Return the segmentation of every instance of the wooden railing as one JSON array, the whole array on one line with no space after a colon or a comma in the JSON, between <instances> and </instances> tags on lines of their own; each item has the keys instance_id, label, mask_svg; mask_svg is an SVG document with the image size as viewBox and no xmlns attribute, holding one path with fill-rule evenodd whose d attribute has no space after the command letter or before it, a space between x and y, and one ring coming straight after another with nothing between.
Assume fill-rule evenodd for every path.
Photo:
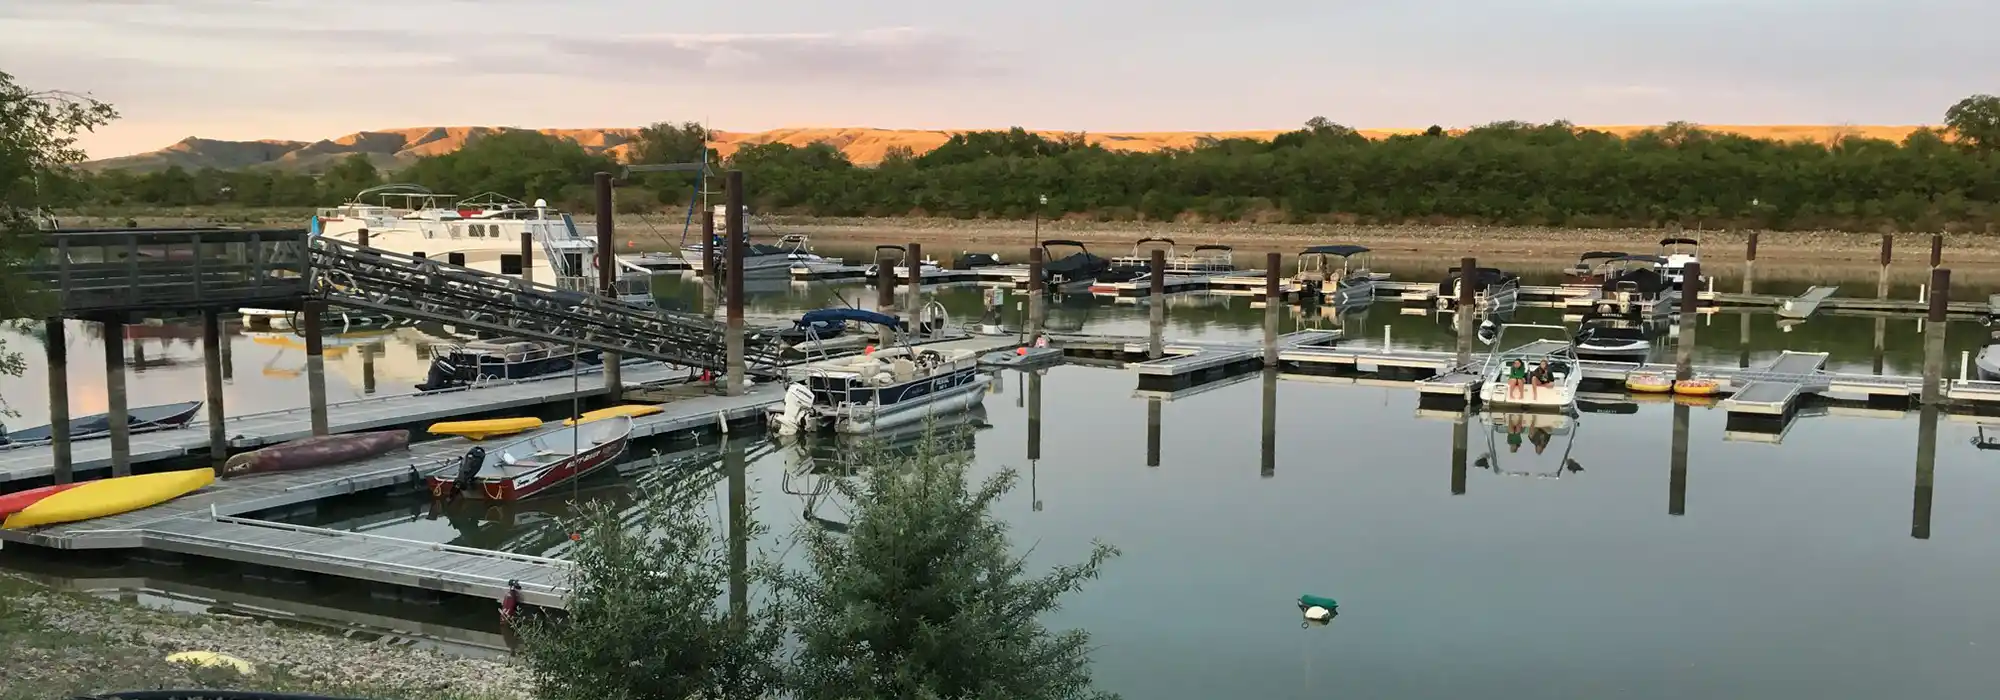
<instances>
[{"instance_id":1,"label":"wooden railing","mask_svg":"<svg viewBox=\"0 0 2000 700\"><path fill-rule=\"evenodd\" d=\"M45 232L40 253L28 268L27 275L55 296L64 315L121 312L184 310L217 307L268 306L287 307L295 304L305 290L304 270L306 230L243 230L209 229L140 229L62 230Z\"/></svg>"}]
</instances>

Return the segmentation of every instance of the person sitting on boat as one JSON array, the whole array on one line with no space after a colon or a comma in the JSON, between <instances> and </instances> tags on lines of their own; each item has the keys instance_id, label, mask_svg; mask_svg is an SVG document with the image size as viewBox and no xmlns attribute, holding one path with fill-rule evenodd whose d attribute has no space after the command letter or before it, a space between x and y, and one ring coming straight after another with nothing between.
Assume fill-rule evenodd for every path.
<instances>
[{"instance_id":1,"label":"person sitting on boat","mask_svg":"<svg viewBox=\"0 0 2000 700\"><path fill-rule=\"evenodd\" d=\"M1527 377L1527 371L1523 360L1511 360L1507 363L1508 395L1510 399L1526 396L1524 387Z\"/></svg>"},{"instance_id":2,"label":"person sitting on boat","mask_svg":"<svg viewBox=\"0 0 2000 700\"><path fill-rule=\"evenodd\" d=\"M1538 397L1538 388L1553 386L1554 382L1554 376L1547 359L1540 361L1529 377L1531 391Z\"/></svg>"}]
</instances>

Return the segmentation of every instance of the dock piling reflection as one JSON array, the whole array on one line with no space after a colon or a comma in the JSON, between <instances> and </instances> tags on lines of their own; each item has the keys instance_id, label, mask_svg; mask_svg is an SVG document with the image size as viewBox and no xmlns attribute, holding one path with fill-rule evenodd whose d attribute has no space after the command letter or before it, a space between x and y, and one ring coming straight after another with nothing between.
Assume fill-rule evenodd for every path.
<instances>
[{"instance_id":1,"label":"dock piling reflection","mask_svg":"<svg viewBox=\"0 0 2000 700\"><path fill-rule=\"evenodd\" d=\"M1260 477L1267 479L1275 477L1277 389L1280 373L1274 368L1264 370L1263 375L1261 442L1261 464Z\"/></svg>"},{"instance_id":2,"label":"dock piling reflection","mask_svg":"<svg viewBox=\"0 0 2000 700\"><path fill-rule=\"evenodd\" d=\"M1680 516L1685 514L1685 503L1687 479L1687 462L1689 443L1690 406L1677 402L1673 406L1673 427L1670 461L1670 491L1668 509L1669 515Z\"/></svg>"},{"instance_id":3,"label":"dock piling reflection","mask_svg":"<svg viewBox=\"0 0 2000 700\"><path fill-rule=\"evenodd\" d=\"M1933 490L1939 414L1941 410L1935 405L1925 405L1920 410L1916 466L1913 491L1913 504L1911 538L1926 540L1930 538Z\"/></svg>"}]
</instances>

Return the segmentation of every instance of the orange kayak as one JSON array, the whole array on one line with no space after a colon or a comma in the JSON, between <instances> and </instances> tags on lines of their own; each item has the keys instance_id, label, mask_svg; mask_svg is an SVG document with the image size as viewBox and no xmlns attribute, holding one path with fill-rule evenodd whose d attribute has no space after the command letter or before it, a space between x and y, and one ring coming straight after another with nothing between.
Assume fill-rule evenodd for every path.
<instances>
[{"instance_id":1,"label":"orange kayak","mask_svg":"<svg viewBox=\"0 0 2000 700\"><path fill-rule=\"evenodd\" d=\"M47 497L81 485L80 483L59 484L41 487L24 491L0 495L0 520L4 520L8 516L20 511Z\"/></svg>"}]
</instances>

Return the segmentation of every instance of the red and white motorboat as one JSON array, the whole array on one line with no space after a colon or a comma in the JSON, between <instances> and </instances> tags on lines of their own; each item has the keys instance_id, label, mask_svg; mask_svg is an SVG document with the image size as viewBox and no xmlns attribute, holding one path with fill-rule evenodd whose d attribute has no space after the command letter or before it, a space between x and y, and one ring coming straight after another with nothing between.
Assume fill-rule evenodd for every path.
<instances>
[{"instance_id":1,"label":"red and white motorboat","mask_svg":"<svg viewBox=\"0 0 2000 700\"><path fill-rule=\"evenodd\" d=\"M624 452L632 429L632 419L628 416L617 416L535 435L488 450L474 446L463 458L455 474L434 474L428 480L432 496L443 498L458 495L495 501L513 501L525 499L591 473L609 464Z\"/></svg>"}]
</instances>

